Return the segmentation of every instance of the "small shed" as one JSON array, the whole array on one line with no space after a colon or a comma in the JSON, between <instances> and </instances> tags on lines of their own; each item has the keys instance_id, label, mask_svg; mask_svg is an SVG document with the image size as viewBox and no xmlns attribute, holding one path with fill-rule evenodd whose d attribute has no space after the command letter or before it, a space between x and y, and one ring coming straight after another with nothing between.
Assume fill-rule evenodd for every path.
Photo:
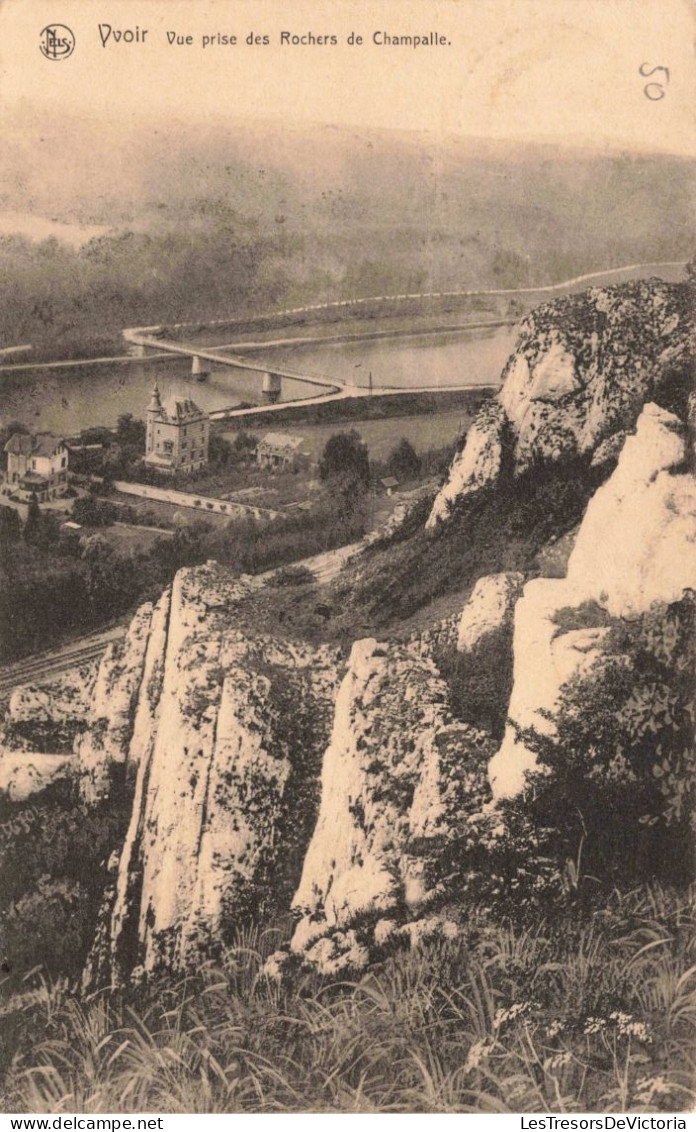
<instances>
[{"instance_id":1,"label":"small shed","mask_svg":"<svg viewBox=\"0 0 696 1132\"><path fill-rule=\"evenodd\" d=\"M392 476L382 478L380 482L387 496L391 497L396 489L399 487L399 480Z\"/></svg>"}]
</instances>

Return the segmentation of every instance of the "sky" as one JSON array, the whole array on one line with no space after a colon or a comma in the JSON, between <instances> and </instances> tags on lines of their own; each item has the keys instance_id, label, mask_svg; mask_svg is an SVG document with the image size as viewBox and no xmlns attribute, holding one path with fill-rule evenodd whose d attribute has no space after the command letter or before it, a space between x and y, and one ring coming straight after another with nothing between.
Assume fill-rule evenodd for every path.
<instances>
[{"instance_id":1,"label":"sky","mask_svg":"<svg viewBox=\"0 0 696 1132\"><path fill-rule=\"evenodd\" d=\"M16 114L85 119L105 125L179 120L195 122L267 120L300 126L313 123L579 145L696 154L696 80L694 3L685 0L341 0L156 0L0 0L0 115L10 123ZM55 20L68 26L75 35L75 48L69 59L47 60L39 49L41 29ZM446 45L414 47L373 44L374 32L396 36L437 34ZM283 30L295 35L336 35L339 44L284 46L278 41ZM147 32L144 42L116 42L115 32L138 28ZM213 42L203 48L202 37L219 35L238 36L237 46ZM192 37L192 44L169 45L166 34ZM248 34L269 37L269 45L245 43ZM362 45L345 42L351 32L364 37ZM107 24L113 30L103 47Z\"/></svg>"}]
</instances>

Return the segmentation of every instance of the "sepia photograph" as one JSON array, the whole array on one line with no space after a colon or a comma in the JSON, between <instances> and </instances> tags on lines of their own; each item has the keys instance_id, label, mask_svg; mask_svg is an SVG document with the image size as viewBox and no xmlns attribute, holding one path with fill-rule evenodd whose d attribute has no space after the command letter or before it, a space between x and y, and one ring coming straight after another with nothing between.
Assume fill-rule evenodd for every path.
<instances>
[{"instance_id":1,"label":"sepia photograph","mask_svg":"<svg viewBox=\"0 0 696 1132\"><path fill-rule=\"evenodd\" d=\"M0 1109L2 1128L177 1128L176 1115L433 1114L521 1118L508 1129L575 1114L628 1114L635 1128L685 1129L696 1104L696 70L692 0L103 0L0 0Z\"/></svg>"}]
</instances>

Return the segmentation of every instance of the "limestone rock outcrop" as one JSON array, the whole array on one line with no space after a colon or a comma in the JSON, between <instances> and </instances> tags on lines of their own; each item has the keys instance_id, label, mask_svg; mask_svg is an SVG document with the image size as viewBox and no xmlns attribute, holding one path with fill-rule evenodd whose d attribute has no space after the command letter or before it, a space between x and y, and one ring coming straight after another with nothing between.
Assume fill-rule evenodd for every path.
<instances>
[{"instance_id":1,"label":"limestone rock outcrop","mask_svg":"<svg viewBox=\"0 0 696 1132\"><path fill-rule=\"evenodd\" d=\"M696 395L687 407L685 373L694 353L686 287L652 280L570 296L534 310L524 322L497 396L484 404L432 508L429 525L444 524L460 505L478 515L477 543L456 523L431 539L414 530L423 512L395 511L389 526L363 539L367 582L384 569L393 595L401 586L408 606L407 571L441 552L437 583L405 621L374 618L386 634L346 643L338 634L365 620L337 619L318 630L344 642L339 646L293 638L302 623L260 578L237 578L214 562L181 570L157 601L141 606L121 640L109 646L97 667L66 675L50 686L15 690L0 735L0 794L18 802L66 777L78 782L81 805L114 804L115 814L131 811L125 837L113 854L85 982L91 989L165 971L190 971L232 941L239 925L295 916L291 940L267 965L267 974L306 964L330 974L365 968L383 948L457 935L478 874L503 836L506 810L497 803L520 793L537 757L528 730L553 736L565 685L597 672L616 618L633 618L696 587L696 490L693 443ZM584 478L570 509L549 467L566 461ZM282 625L285 637L262 631L259 625ZM361 572L342 578L343 594ZM501 517L496 539L488 529Z\"/></svg>"},{"instance_id":2,"label":"limestone rock outcrop","mask_svg":"<svg viewBox=\"0 0 696 1132\"><path fill-rule=\"evenodd\" d=\"M609 617L643 611L654 600L670 601L696 582L696 502L684 427L675 415L649 403L626 441L612 476L594 495L575 537L565 577L524 580L519 572L480 577L462 611L402 642L363 639L354 643L345 672L337 649L244 634L235 626L235 608L246 587L215 565L181 571L156 607L141 610L128 637L133 670L129 683L118 672L108 677L110 687L120 687L109 733L120 739L111 750L112 764L121 757L123 736L129 733L124 758L138 768L131 822L113 877L88 975L91 985L125 978L132 970L185 969L216 949L242 919L294 906L297 921L288 952L269 963L269 971L285 962L309 963L328 973L364 967L383 945L456 934L456 895L447 888L446 848L472 832L490 797L481 786L487 766L494 800L519 792L535 757L519 738L518 727L552 732L554 711L563 684L598 662ZM443 656L470 661L509 649L514 611L514 668L508 727L501 745L454 713L451 687L437 665Z\"/></svg>"},{"instance_id":3,"label":"limestone rock outcrop","mask_svg":"<svg viewBox=\"0 0 696 1132\"><path fill-rule=\"evenodd\" d=\"M650 403L642 412L635 433L626 439L616 469L608 482L600 487L590 501L568 564L568 582L583 588L588 599L599 601L612 616L630 616L645 611L653 601L676 601L687 587L696 587L696 479L688 468L689 442L685 427L676 416Z\"/></svg>"},{"instance_id":4,"label":"limestone rock outcrop","mask_svg":"<svg viewBox=\"0 0 696 1132\"><path fill-rule=\"evenodd\" d=\"M507 420L504 406L499 400L493 399L483 405L467 433L464 445L454 458L446 481L436 497L427 525L431 527L448 518L455 505L481 489L496 483L503 467L505 445L509 444Z\"/></svg>"},{"instance_id":5,"label":"limestone rock outcrop","mask_svg":"<svg viewBox=\"0 0 696 1132\"><path fill-rule=\"evenodd\" d=\"M532 727L545 734L554 732L553 715L563 684L590 671L600 657L609 617L631 617L647 611L654 602L673 602L688 588L696 589L696 480L690 468L690 443L685 425L673 414L649 402L641 414L634 434L627 438L612 476L594 493L581 524L564 579L535 579L527 584L515 610L513 688L508 711L510 721L501 748L490 763L489 774L494 798L514 796L523 788L526 773L535 766L535 756L518 735L518 728Z\"/></svg>"},{"instance_id":6,"label":"limestone rock outcrop","mask_svg":"<svg viewBox=\"0 0 696 1132\"><path fill-rule=\"evenodd\" d=\"M428 865L455 826L475 759L487 758L490 746L486 735L455 720L448 706L447 687L429 658L419 658L403 645L386 645L371 638L356 642L337 697L331 741L324 757L321 784L321 809L305 858L302 877L293 901L300 917L290 947L295 954L329 972L367 964L373 945L396 933L409 935L427 920L432 931L443 924L431 913L439 892L428 880Z\"/></svg>"},{"instance_id":7,"label":"limestone rock outcrop","mask_svg":"<svg viewBox=\"0 0 696 1132\"><path fill-rule=\"evenodd\" d=\"M93 662L63 673L47 683L22 685L12 691L0 732L0 751L15 750L42 751L48 754L67 754L72 752L76 741L88 725L92 694L96 677L97 665Z\"/></svg>"},{"instance_id":8,"label":"limestone rock outcrop","mask_svg":"<svg viewBox=\"0 0 696 1132\"><path fill-rule=\"evenodd\" d=\"M72 755L48 754L40 752L18 751L3 751L0 760L0 793L13 802L24 801L31 796L40 792L56 782L70 777L73 769Z\"/></svg>"},{"instance_id":9,"label":"limestone rock outcrop","mask_svg":"<svg viewBox=\"0 0 696 1132\"><path fill-rule=\"evenodd\" d=\"M132 630L133 651L138 653L139 691L132 709L133 725L126 758L138 766L132 815L86 978L93 984L117 980L135 967L182 969L216 947L238 922L289 894L296 883L318 804L317 784L322 752L327 741L339 660L336 649L245 636L235 628L234 607L245 588L225 571L211 565L179 571L170 591L154 610L141 611ZM141 632L147 619L150 633Z\"/></svg>"},{"instance_id":10,"label":"limestone rock outcrop","mask_svg":"<svg viewBox=\"0 0 696 1132\"><path fill-rule=\"evenodd\" d=\"M148 603L138 610L130 625L124 640L110 644L103 655L92 694L89 712L90 725L76 744L76 754L81 783L81 792L86 801L93 802L108 793L110 766L126 762L134 729L134 716L143 678L146 651L153 635L153 606Z\"/></svg>"},{"instance_id":11,"label":"limestone rock outcrop","mask_svg":"<svg viewBox=\"0 0 696 1132\"><path fill-rule=\"evenodd\" d=\"M502 374L502 386L496 398L484 405L451 465L448 478L436 497L427 525L431 528L446 520L457 505L482 488L495 485L506 467L515 476L533 467L584 455L596 466L607 465L616 457L622 437L632 430L645 402L652 400L671 405L675 375L693 365L693 300L685 284L670 284L654 279L605 288L596 288L537 307L521 323L517 345Z\"/></svg>"},{"instance_id":12,"label":"limestone rock outcrop","mask_svg":"<svg viewBox=\"0 0 696 1132\"><path fill-rule=\"evenodd\" d=\"M457 647L460 652L474 653L491 635L508 629L511 625L515 605L521 593L524 577L519 571L484 576L476 582L471 595L462 612L458 626Z\"/></svg>"},{"instance_id":13,"label":"limestone rock outcrop","mask_svg":"<svg viewBox=\"0 0 696 1132\"><path fill-rule=\"evenodd\" d=\"M76 771L75 747L89 726L91 698L96 676L96 664L91 663L63 673L48 683L24 685L13 689L0 730L0 794L12 802L23 801L59 780L73 777Z\"/></svg>"}]
</instances>

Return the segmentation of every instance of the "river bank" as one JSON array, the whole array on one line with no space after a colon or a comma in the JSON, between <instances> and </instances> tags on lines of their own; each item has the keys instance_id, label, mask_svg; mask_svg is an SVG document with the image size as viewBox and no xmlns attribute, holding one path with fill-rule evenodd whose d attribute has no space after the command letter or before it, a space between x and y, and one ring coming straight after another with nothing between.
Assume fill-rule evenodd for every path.
<instances>
[{"instance_id":1,"label":"river bank","mask_svg":"<svg viewBox=\"0 0 696 1132\"><path fill-rule=\"evenodd\" d=\"M287 425L310 427L351 425L368 422L376 423L435 416L469 416L476 412L481 403L490 397L498 385L492 383L467 389L445 390L435 388L430 392L415 391L394 392L378 395L335 399L309 405L299 401L278 406L272 417L262 411L247 410L243 415L213 422L213 429L223 435L232 435L241 430L265 428L282 431Z\"/></svg>"}]
</instances>

